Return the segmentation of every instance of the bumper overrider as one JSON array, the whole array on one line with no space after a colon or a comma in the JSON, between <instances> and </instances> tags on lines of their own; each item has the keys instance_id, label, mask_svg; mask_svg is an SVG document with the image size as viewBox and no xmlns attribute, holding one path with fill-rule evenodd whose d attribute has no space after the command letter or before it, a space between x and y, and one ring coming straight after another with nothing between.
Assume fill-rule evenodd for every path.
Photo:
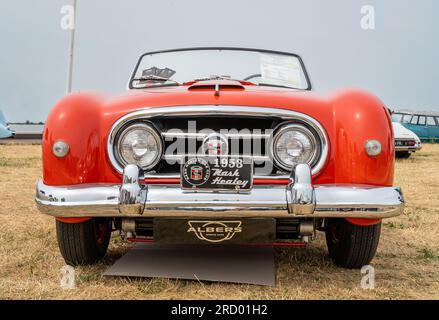
<instances>
[{"instance_id":1,"label":"bumper overrider","mask_svg":"<svg viewBox=\"0 0 439 320\"><path fill-rule=\"evenodd\" d=\"M179 185L141 185L141 171L136 165L128 165L124 168L122 185L88 184L65 186L49 186L39 181L36 188L36 203L40 212L57 217L209 217L219 216L244 217L282 217L325 218L329 217L352 218L385 218L399 215L403 212L404 200L400 187L396 187L316 185L312 184L310 166L303 164L296 166L291 174L290 183L286 186L270 185L253 187L250 193L202 193L183 191Z\"/></svg>"}]
</instances>

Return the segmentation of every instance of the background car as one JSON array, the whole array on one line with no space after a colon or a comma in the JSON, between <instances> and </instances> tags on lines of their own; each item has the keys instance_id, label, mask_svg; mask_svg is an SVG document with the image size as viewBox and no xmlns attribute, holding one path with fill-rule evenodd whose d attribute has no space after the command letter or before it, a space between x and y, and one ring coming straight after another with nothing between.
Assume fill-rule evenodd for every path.
<instances>
[{"instance_id":1,"label":"background car","mask_svg":"<svg viewBox=\"0 0 439 320\"><path fill-rule=\"evenodd\" d=\"M0 111L0 139L15 137L15 132L8 127L10 126L8 126L5 118L1 110Z\"/></svg>"},{"instance_id":2,"label":"background car","mask_svg":"<svg viewBox=\"0 0 439 320\"><path fill-rule=\"evenodd\" d=\"M435 142L439 142L439 113L427 112L394 111L392 117L392 121L401 123L404 127L412 131L423 141Z\"/></svg>"},{"instance_id":3,"label":"background car","mask_svg":"<svg viewBox=\"0 0 439 320\"><path fill-rule=\"evenodd\" d=\"M395 153L397 157L404 158L408 158L412 153L421 149L422 145L421 141L417 135L403 126L398 122L392 122L394 132L395 146Z\"/></svg>"}]
</instances>

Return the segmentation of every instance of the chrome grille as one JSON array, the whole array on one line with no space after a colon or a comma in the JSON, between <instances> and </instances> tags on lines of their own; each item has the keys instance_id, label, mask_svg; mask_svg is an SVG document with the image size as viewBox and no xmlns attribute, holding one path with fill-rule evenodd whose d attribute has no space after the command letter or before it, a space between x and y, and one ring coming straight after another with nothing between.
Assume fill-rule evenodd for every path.
<instances>
[{"instance_id":1,"label":"chrome grille","mask_svg":"<svg viewBox=\"0 0 439 320\"><path fill-rule=\"evenodd\" d=\"M395 146L415 146L416 144L416 143L415 139L395 139Z\"/></svg>"},{"instance_id":2,"label":"chrome grille","mask_svg":"<svg viewBox=\"0 0 439 320\"><path fill-rule=\"evenodd\" d=\"M250 156L257 165L260 162L269 161L271 160L270 155L270 146L272 135L268 133L252 134L229 134L225 133L224 135L227 139L231 148L228 153L230 155ZM165 148L179 139L184 140L188 146L192 141L198 151L202 146L203 141L207 138L208 134L204 133L198 133L194 134L186 133L162 132ZM175 152L171 154L164 154L163 159L166 160L171 160L180 159L182 155ZM194 155L197 153L191 154L185 153L188 155Z\"/></svg>"},{"instance_id":3,"label":"chrome grille","mask_svg":"<svg viewBox=\"0 0 439 320\"><path fill-rule=\"evenodd\" d=\"M123 127L139 121L148 121L156 126L157 131L161 133L166 149L169 144L176 139L182 139L188 143L192 140L198 147L206 136L202 129L208 128L216 132L221 132L221 129L236 129L239 134L229 133L224 134L229 142L235 140L243 141L260 139L262 147L259 153L252 149L244 151L241 147L237 150L229 150L228 154L233 155L237 154L251 156L255 164L255 178L278 178L283 179L290 176L273 165L273 171L262 175L258 174L258 165L263 166L268 162L272 162L271 149L271 131L265 130L272 130L282 123L289 122L301 123L314 130L318 136L320 143L321 156L313 166L313 174L323 168L328 152L328 141L326 133L319 123L307 115L288 110L268 107L224 106L203 105L201 106L184 106L148 108L131 113L121 118L114 124L108 137L108 153L111 163L121 173L123 169L114 156L114 143L118 133ZM145 175L146 178L179 178L180 166L178 162L183 155L175 152L162 155L162 159L156 167ZM186 130L189 121L197 120L197 130ZM242 133L243 128L250 129L251 133ZM169 160L174 160L175 164L168 164ZM176 127L180 132L173 131ZM259 128L260 132L252 131Z\"/></svg>"}]
</instances>

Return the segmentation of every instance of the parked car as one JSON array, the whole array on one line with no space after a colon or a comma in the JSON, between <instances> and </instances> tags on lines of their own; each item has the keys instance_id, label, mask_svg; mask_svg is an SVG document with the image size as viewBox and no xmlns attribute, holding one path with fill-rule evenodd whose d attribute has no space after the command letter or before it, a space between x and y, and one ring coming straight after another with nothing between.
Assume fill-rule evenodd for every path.
<instances>
[{"instance_id":1,"label":"parked car","mask_svg":"<svg viewBox=\"0 0 439 320\"><path fill-rule=\"evenodd\" d=\"M0 139L9 138L10 138L15 136L15 132L12 130L10 128L6 121L6 120L1 110L0 111Z\"/></svg>"},{"instance_id":2,"label":"parked car","mask_svg":"<svg viewBox=\"0 0 439 320\"><path fill-rule=\"evenodd\" d=\"M116 96L84 92L72 94L59 101L48 116L42 141L43 157L43 179L37 183L36 202L40 211L55 217L60 252L69 265L90 264L105 256L112 230L120 230L122 237L127 240L165 243L220 244L304 245L314 238L317 231L325 232L330 256L338 265L349 268L359 268L372 260L378 245L382 219L402 214L404 201L401 189L393 186L395 148L390 116L383 103L373 95L359 90L346 90L326 97L311 92L311 84L302 60L298 55L274 51L236 48L193 48L144 53L136 64L129 83L129 92Z\"/></svg>"},{"instance_id":3,"label":"parked car","mask_svg":"<svg viewBox=\"0 0 439 320\"><path fill-rule=\"evenodd\" d=\"M439 142L439 113L428 112L420 112L398 111L394 111L392 117L392 121L401 123L404 127L414 132L422 141L435 142Z\"/></svg>"},{"instance_id":4,"label":"parked car","mask_svg":"<svg viewBox=\"0 0 439 320\"><path fill-rule=\"evenodd\" d=\"M422 145L421 141L417 135L413 132L404 127L401 123L397 122L392 122L394 132L395 144L395 152L397 157L402 158L408 158L412 153L421 149Z\"/></svg>"}]
</instances>

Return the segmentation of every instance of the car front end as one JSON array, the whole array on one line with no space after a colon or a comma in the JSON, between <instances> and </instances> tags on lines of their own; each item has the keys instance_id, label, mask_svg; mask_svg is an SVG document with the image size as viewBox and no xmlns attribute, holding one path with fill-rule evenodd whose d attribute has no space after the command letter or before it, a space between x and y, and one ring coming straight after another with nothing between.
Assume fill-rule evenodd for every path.
<instances>
[{"instance_id":1,"label":"car front end","mask_svg":"<svg viewBox=\"0 0 439 320\"><path fill-rule=\"evenodd\" d=\"M380 220L402 214L404 199L400 188L393 186L394 145L390 119L381 102L373 96L359 91L346 91L324 98L307 91L311 86L305 84L301 90L279 87L256 85L250 81L215 76L172 86L153 86L116 97L88 94L71 95L60 102L49 116L43 138L43 179L37 183L36 202L40 212L56 217L59 233L75 233L73 225L83 224L102 242L108 243L108 230L119 229L123 238L132 241L155 241L160 243L302 245L312 240L317 230L326 231L329 251L339 265L355 268L373 258L378 242L374 240L367 249L362 248L347 235L346 227L357 235L369 229L379 236ZM75 241L62 238L60 248L66 261L75 264L92 262L98 257L88 251L81 256L70 253ZM169 68L148 68L145 78L137 78L134 71L131 83L150 80L154 83L165 74L173 76ZM271 63L270 72L277 68L276 52L262 52L261 63ZM355 261L340 254L346 250L345 246L351 246L360 254ZM300 79L309 84L304 72ZM300 59L295 67L303 65Z\"/></svg>"}]
</instances>

